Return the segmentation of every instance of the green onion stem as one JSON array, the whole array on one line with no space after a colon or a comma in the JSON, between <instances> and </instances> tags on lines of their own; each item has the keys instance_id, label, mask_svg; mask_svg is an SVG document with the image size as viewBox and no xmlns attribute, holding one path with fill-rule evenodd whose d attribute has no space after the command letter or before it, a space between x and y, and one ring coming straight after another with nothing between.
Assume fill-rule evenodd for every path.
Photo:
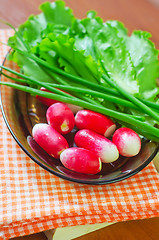
<instances>
[{"instance_id":1,"label":"green onion stem","mask_svg":"<svg viewBox=\"0 0 159 240\"><path fill-rule=\"evenodd\" d=\"M16 51L29 58L33 60L51 70L54 72L64 76L75 82L77 82L94 90L98 90L103 92L107 92L106 91L113 94L119 94L120 98L122 93L120 92L121 94L118 93L118 91L115 91L116 87L115 85L113 88L115 87L115 89L111 89L86 80L82 78L68 73L50 64L34 55L28 52L22 51L16 48L14 48ZM145 103L148 107L149 106L156 109L157 110L159 110L159 104L157 104L150 102L146 100L142 100L138 98L136 98L132 96L134 100L135 99L136 99L135 104L138 102L140 102L144 103L142 106L145 113L145 109L150 109L147 111L149 112L148 115L151 112L155 119L157 118L157 122L159 118L159 117L154 111L148 111L151 110L149 107L145 108ZM108 80L108 78L109 77L103 76L104 77ZM131 101L132 101L132 99L128 99ZM128 98L127 96L124 97ZM140 101L137 101L138 100Z\"/></svg>"},{"instance_id":2,"label":"green onion stem","mask_svg":"<svg viewBox=\"0 0 159 240\"><path fill-rule=\"evenodd\" d=\"M61 84L64 84L65 86L66 83L67 82L62 79L56 74L52 72L51 73L51 74L56 81Z\"/></svg>"},{"instance_id":3,"label":"green onion stem","mask_svg":"<svg viewBox=\"0 0 159 240\"><path fill-rule=\"evenodd\" d=\"M62 92L55 88L50 88L49 84L43 83L41 83L41 82L34 79L26 76L22 74L8 68L3 66L0 66L4 69L20 77L22 77L27 80L25 80L21 79L12 77L8 75L7 75L1 71L1 74L15 81L19 81L18 82L30 84L31 83L35 83L40 86L43 87L45 86L45 88L53 92L57 93L61 93L61 95L67 96L68 98L68 96L72 97L72 96L67 94L67 93ZM85 96L80 96L80 98L89 102L93 104L98 104L99 106L102 105L98 102ZM141 121L145 120L139 116L139 117L136 118L143 120ZM60 79L59 77L55 76L57 81ZM58 87L60 85L57 85L57 89ZM77 95L76 95L77 97L79 96ZM64 83L66 84L65 81Z\"/></svg>"},{"instance_id":4,"label":"green onion stem","mask_svg":"<svg viewBox=\"0 0 159 240\"><path fill-rule=\"evenodd\" d=\"M76 94L77 97L87 101L91 103L102 105L100 103L92 99L91 99L88 97L81 95L79 97L79 94ZM57 74L51 73L51 74L56 81L66 86L68 85L68 83L59 77ZM57 85L57 89L58 87L60 85Z\"/></svg>"},{"instance_id":5,"label":"green onion stem","mask_svg":"<svg viewBox=\"0 0 159 240\"><path fill-rule=\"evenodd\" d=\"M145 99L141 99L137 97L135 97L146 105L158 111L159 111L159 104L157 104L153 102L149 101ZM126 99L124 98L123 97L116 89L112 88L104 87L105 88L105 92L109 93L109 94L117 96L123 99Z\"/></svg>"},{"instance_id":6,"label":"green onion stem","mask_svg":"<svg viewBox=\"0 0 159 240\"><path fill-rule=\"evenodd\" d=\"M8 75L1 71L0 72L1 74L10 79L18 82L27 84L30 82L26 80L25 79L17 78L12 77Z\"/></svg>"},{"instance_id":7,"label":"green onion stem","mask_svg":"<svg viewBox=\"0 0 159 240\"><path fill-rule=\"evenodd\" d=\"M30 87L12 83L8 83L0 82L0 85L4 85L9 86L28 93L45 97L59 101L67 102L68 103L73 104L92 110L103 114L119 120L125 122L142 129L144 132L144 130L152 136L157 137L158 139L159 133L159 129L156 128L146 123L140 121L136 119L129 115L111 110L103 107L94 105L90 103L88 103L84 101L73 97L73 98L68 97L59 95L57 94L53 94L48 92L44 92Z\"/></svg>"},{"instance_id":8,"label":"green onion stem","mask_svg":"<svg viewBox=\"0 0 159 240\"><path fill-rule=\"evenodd\" d=\"M155 110L159 111L159 104L149 101L145 99L136 98L138 99L146 105L154 109Z\"/></svg>"},{"instance_id":9,"label":"green onion stem","mask_svg":"<svg viewBox=\"0 0 159 240\"><path fill-rule=\"evenodd\" d=\"M99 92L93 90L82 88L70 86L66 86L55 84L49 83L49 85L54 87L57 88L64 90L68 90L67 91L72 93L77 92L85 94L90 94L91 96L98 97L111 102L122 105L123 106L139 110L139 108L137 107L132 103L128 101L115 96L110 95Z\"/></svg>"},{"instance_id":10,"label":"green onion stem","mask_svg":"<svg viewBox=\"0 0 159 240\"><path fill-rule=\"evenodd\" d=\"M124 101L126 101L128 102L126 104L129 102L125 99L117 90L113 88L109 88L104 86L97 85L98 84L93 83L93 85L92 84L92 83L84 79L83 80L89 85L89 84L91 85L94 86L93 89L96 89L105 94L105 92L111 95L108 96L110 96L114 95L118 97L118 99L125 100L122 102L124 103ZM139 100L149 107L153 108L154 110L158 110L159 112L159 104L154 103L144 99L136 98ZM52 73L52 75L55 79L56 81L60 83L68 86L68 83L63 80L58 76L57 75L57 74ZM124 105L123 106L129 107L135 109L140 109L136 107L135 106L134 104L130 102L130 105L126 105L122 104ZM97 88L95 88L95 84L97 87ZM98 87L100 88L98 89L97 89ZM90 86L88 86L90 87L92 86ZM107 98L106 100L108 100ZM120 104L122 105L121 103Z\"/></svg>"},{"instance_id":11,"label":"green onion stem","mask_svg":"<svg viewBox=\"0 0 159 240\"><path fill-rule=\"evenodd\" d=\"M61 85L55 84L51 84L45 83L41 84L41 82L32 79L32 81L36 83L37 85L39 84L41 86L46 88L47 90L48 88L47 84L48 85L52 85L53 87L51 91L54 93L59 93L60 95L64 95L62 94L63 92L57 89ZM84 96L81 97L81 94L80 97L79 97L77 95L75 97L77 97L79 98L76 99L81 98L87 102L94 104L95 104L102 107L102 106L103 105L98 102L88 97ZM31 82L29 77L29 80L22 80L24 79L15 78L3 73L4 72L1 72L2 74L11 79L18 82L23 83L30 84ZM142 116L129 115L133 118L137 119L141 121L145 121L145 118ZM64 96L69 97L74 97L70 95L69 96L66 92ZM18 73L13 70L10 71L14 71L14 74L23 75L19 73ZM27 76L26 78L28 78ZM66 87L65 85L64 87ZM6 67L5 68L6 70ZM56 91L57 90L59 91Z\"/></svg>"},{"instance_id":12,"label":"green onion stem","mask_svg":"<svg viewBox=\"0 0 159 240\"><path fill-rule=\"evenodd\" d=\"M21 77L28 81L28 85L29 83L33 83L39 86L44 87L50 91L55 92L53 93L57 93L61 95L66 96L70 98L73 96L66 94L68 93L63 92L58 89L52 87L47 84L43 83L39 81L24 75L11 69L4 66L1 66L1 68L11 73L14 73L12 74L19 76L17 77ZM3 74L2 70L1 73Z\"/></svg>"},{"instance_id":13,"label":"green onion stem","mask_svg":"<svg viewBox=\"0 0 159 240\"><path fill-rule=\"evenodd\" d=\"M49 85L62 90L68 90L72 92L76 92L85 94L89 94L96 97L102 98L108 101L119 104L123 106L135 109L139 110L138 109L135 105L128 101L117 97L106 94L100 92L96 92L96 91L83 88L74 87L70 86L55 84L50 83L47 85ZM2 72L2 74L8 78L13 79L11 80L17 81L22 83L26 83L28 84L31 82L21 79L12 77ZM94 101L94 100L89 98L82 95L82 97L80 94L80 98L82 98L82 99L90 102L91 103L95 103L101 105L99 102ZM79 95L75 95L78 97L79 97ZM145 120L143 119L142 119L143 121Z\"/></svg>"},{"instance_id":14,"label":"green onion stem","mask_svg":"<svg viewBox=\"0 0 159 240\"><path fill-rule=\"evenodd\" d=\"M120 93L125 97L135 104L137 107L141 109L150 116L154 118L155 120L159 121L159 114L158 114L151 109L139 100L132 95L125 91L124 89L117 85L117 84L104 74L102 76L105 81L111 86L114 88L116 88L119 92Z\"/></svg>"}]
</instances>

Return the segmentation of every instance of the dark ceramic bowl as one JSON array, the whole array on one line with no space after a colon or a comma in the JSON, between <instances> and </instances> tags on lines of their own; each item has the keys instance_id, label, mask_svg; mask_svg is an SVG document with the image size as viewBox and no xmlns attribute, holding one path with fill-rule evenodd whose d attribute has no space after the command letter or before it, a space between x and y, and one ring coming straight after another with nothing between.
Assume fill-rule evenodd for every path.
<instances>
[{"instance_id":1,"label":"dark ceramic bowl","mask_svg":"<svg viewBox=\"0 0 159 240\"><path fill-rule=\"evenodd\" d=\"M140 171L148 165L152 160L158 151L158 145L145 139L142 140L142 148L139 154L132 158L127 158L121 157L116 161L110 164L104 164L101 172L95 175L82 174L74 172L66 168L61 164L60 160L57 160L47 154L34 140L31 135L32 127L37 123L42 122L46 122L45 115L46 107L41 104L36 98L25 93L6 86L1 86L1 108L4 119L9 130L13 137L26 154L39 165L47 171L57 176L70 181L87 184L92 184L96 185L105 184L121 181L134 175ZM74 146L73 140L76 129L74 129L71 133L66 136L70 146ZM16 65L12 64L6 59L4 65L17 70ZM1 75L1 81L10 81L5 77Z\"/></svg>"}]
</instances>

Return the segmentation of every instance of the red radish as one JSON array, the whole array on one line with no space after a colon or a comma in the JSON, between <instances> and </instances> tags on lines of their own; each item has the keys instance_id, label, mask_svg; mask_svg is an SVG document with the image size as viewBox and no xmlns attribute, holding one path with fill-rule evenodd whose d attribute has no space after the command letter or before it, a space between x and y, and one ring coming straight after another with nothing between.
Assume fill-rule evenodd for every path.
<instances>
[{"instance_id":1,"label":"red radish","mask_svg":"<svg viewBox=\"0 0 159 240\"><path fill-rule=\"evenodd\" d=\"M88 150L81 148L75 147L71 147L73 148L69 148L62 152L60 156L60 159L63 165L67 168L74 171L87 174L95 174L101 171L101 168L102 166L100 158L98 157L92 152Z\"/></svg>"},{"instance_id":2,"label":"red radish","mask_svg":"<svg viewBox=\"0 0 159 240\"><path fill-rule=\"evenodd\" d=\"M115 123L109 118L108 117L103 115L99 113L94 112L90 110L82 110L78 111L75 117L75 123L77 127L77 128L82 129L88 129L105 136L106 137L108 137L115 131L116 127Z\"/></svg>"},{"instance_id":3,"label":"red radish","mask_svg":"<svg viewBox=\"0 0 159 240\"><path fill-rule=\"evenodd\" d=\"M49 125L50 125L60 133L62 134L66 134L70 132L74 128L75 122L74 114L73 113L67 105L63 103L56 103L52 105L47 109L46 116L46 118Z\"/></svg>"},{"instance_id":4,"label":"red radish","mask_svg":"<svg viewBox=\"0 0 159 240\"><path fill-rule=\"evenodd\" d=\"M40 123L33 126L32 133L34 139L46 152L52 156L57 159L59 159L61 152L65 150L65 149L69 147L67 142L65 138L58 132L49 125L45 123Z\"/></svg>"},{"instance_id":5,"label":"red radish","mask_svg":"<svg viewBox=\"0 0 159 240\"><path fill-rule=\"evenodd\" d=\"M113 136L112 140L113 142L117 147L121 155L126 157L130 157L134 156L138 154L141 148L141 142L140 138L136 132L131 129L123 127L116 130Z\"/></svg>"},{"instance_id":6,"label":"red radish","mask_svg":"<svg viewBox=\"0 0 159 240\"><path fill-rule=\"evenodd\" d=\"M87 129L82 129L84 130L79 130L76 134L74 139L77 146L80 147L87 149L95 153L100 158L102 162L107 163L113 162L118 159L119 155L118 149L117 148L115 144L108 139L101 135L92 131Z\"/></svg>"},{"instance_id":7,"label":"red radish","mask_svg":"<svg viewBox=\"0 0 159 240\"><path fill-rule=\"evenodd\" d=\"M51 99L37 95L36 94L36 98L45 105L49 107L50 106L55 103L59 102L59 101L52 99ZM52 92L43 87L41 87L40 90L44 92L48 92L50 93Z\"/></svg>"},{"instance_id":8,"label":"red radish","mask_svg":"<svg viewBox=\"0 0 159 240\"><path fill-rule=\"evenodd\" d=\"M50 106L55 103L59 102L61 102L53 99L46 98L38 95L36 95L36 98L40 101L45 105L49 107ZM66 104L71 110L74 114L78 112L78 111L82 109L82 107L71 104L66 103ZM50 91L43 87L40 88L41 91L53 93L53 92ZM63 92L65 91L60 90ZM69 93L66 94L70 95Z\"/></svg>"}]
</instances>

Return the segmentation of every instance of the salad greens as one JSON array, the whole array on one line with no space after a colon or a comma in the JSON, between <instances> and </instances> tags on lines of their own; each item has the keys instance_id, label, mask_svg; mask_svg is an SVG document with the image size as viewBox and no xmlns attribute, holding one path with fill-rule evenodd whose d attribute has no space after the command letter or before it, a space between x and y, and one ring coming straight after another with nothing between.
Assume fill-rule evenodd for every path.
<instances>
[{"instance_id":1,"label":"salad greens","mask_svg":"<svg viewBox=\"0 0 159 240\"><path fill-rule=\"evenodd\" d=\"M17 63L21 70L21 74L16 72L3 66L1 68L13 73L18 77L13 78L17 82L25 82L28 86L22 86L16 83L1 83L30 93L34 95L39 95L74 104L108 115L123 125L128 126L149 139L159 142L159 129L155 126L159 126L159 88L157 85L157 79L159 76L159 68L158 51L150 40L151 34L147 32L139 31L135 31L129 36L126 28L121 22L112 20L104 22L101 18L97 16L95 11L89 11L85 19L77 19L70 8L66 7L64 1L56 1L52 3L48 2L43 3L40 7L42 14L30 16L26 22L20 26L13 36L9 38L8 45L13 49L9 55L9 59ZM42 92L38 89L42 86L56 94ZM71 94L71 97L57 89L62 89Z\"/></svg>"}]
</instances>

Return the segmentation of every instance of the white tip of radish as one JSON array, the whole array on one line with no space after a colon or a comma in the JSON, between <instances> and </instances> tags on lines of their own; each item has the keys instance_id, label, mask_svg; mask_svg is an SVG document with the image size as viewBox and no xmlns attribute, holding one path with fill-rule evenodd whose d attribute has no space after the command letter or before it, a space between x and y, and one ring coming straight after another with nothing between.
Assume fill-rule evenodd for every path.
<instances>
[{"instance_id":1,"label":"white tip of radish","mask_svg":"<svg viewBox=\"0 0 159 240\"><path fill-rule=\"evenodd\" d=\"M124 139L122 140L124 140L128 143L124 144L123 145L122 154L125 156L134 156L138 154L140 150L139 143L138 139L130 136L128 137L127 137Z\"/></svg>"},{"instance_id":2,"label":"white tip of radish","mask_svg":"<svg viewBox=\"0 0 159 240\"><path fill-rule=\"evenodd\" d=\"M108 144L104 147L103 145L103 148L101 152L101 158L102 162L106 163L110 163L116 161L119 157L119 152L115 144L111 143L112 144Z\"/></svg>"},{"instance_id":3,"label":"white tip of radish","mask_svg":"<svg viewBox=\"0 0 159 240\"><path fill-rule=\"evenodd\" d=\"M38 123L40 124L35 124L32 129L32 135L35 136L35 134L39 131L45 131L45 129L47 125L44 123Z\"/></svg>"},{"instance_id":4,"label":"white tip of radish","mask_svg":"<svg viewBox=\"0 0 159 240\"><path fill-rule=\"evenodd\" d=\"M115 124L111 126L105 131L104 136L106 137L110 137L114 132L116 128L116 125Z\"/></svg>"},{"instance_id":5,"label":"white tip of radish","mask_svg":"<svg viewBox=\"0 0 159 240\"><path fill-rule=\"evenodd\" d=\"M130 157L134 156L138 154L141 148L141 141L137 133L131 129L122 127L116 130L113 136L113 142L117 147L121 155L126 157Z\"/></svg>"}]
</instances>

